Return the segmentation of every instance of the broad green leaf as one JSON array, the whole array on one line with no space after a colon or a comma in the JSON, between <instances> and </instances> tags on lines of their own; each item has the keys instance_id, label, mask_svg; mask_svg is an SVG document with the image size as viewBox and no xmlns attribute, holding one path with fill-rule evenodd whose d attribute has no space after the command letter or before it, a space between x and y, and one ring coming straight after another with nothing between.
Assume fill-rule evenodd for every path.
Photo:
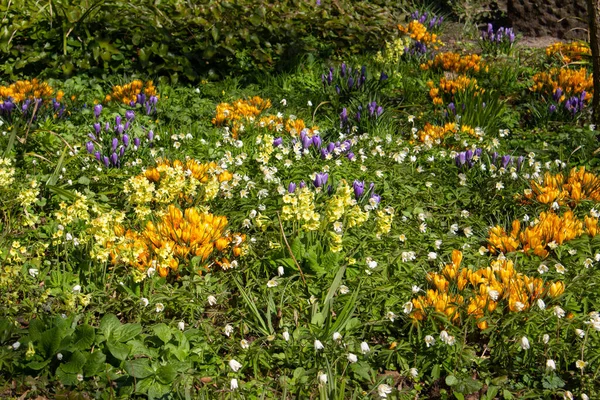
<instances>
[{"instance_id":1,"label":"broad green leaf","mask_svg":"<svg viewBox=\"0 0 600 400\"><path fill-rule=\"evenodd\" d=\"M148 359L137 359L124 362L123 366L126 372L131 376L138 379L143 379L151 376L155 374L154 368L153 370Z\"/></svg>"},{"instance_id":2,"label":"broad green leaf","mask_svg":"<svg viewBox=\"0 0 600 400\"><path fill-rule=\"evenodd\" d=\"M161 323L152 327L153 331L158 338L164 343L166 344L167 343L171 340L172 336L171 328L166 325L167 324Z\"/></svg>"},{"instance_id":3,"label":"broad green leaf","mask_svg":"<svg viewBox=\"0 0 600 400\"><path fill-rule=\"evenodd\" d=\"M126 360L129 355L131 348L129 345L111 340L107 341L107 346L111 354L116 358L123 361Z\"/></svg>"}]
</instances>

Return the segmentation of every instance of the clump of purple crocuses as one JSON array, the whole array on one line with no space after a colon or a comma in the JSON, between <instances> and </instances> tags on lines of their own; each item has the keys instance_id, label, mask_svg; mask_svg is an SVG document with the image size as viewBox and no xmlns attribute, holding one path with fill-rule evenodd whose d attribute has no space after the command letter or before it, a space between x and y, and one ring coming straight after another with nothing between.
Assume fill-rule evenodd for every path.
<instances>
[{"instance_id":1,"label":"clump of purple crocuses","mask_svg":"<svg viewBox=\"0 0 600 400\"><path fill-rule=\"evenodd\" d=\"M472 168L478 160L482 159L483 151L480 147L474 150L471 149L457 153L454 160L457 167L462 170L468 170ZM520 171L524 160L524 156L520 156L516 158L510 155L499 155L499 153L495 152L489 154L490 166L494 166L497 168L502 168L507 169L513 162L518 173Z\"/></svg>"},{"instance_id":2,"label":"clump of purple crocuses","mask_svg":"<svg viewBox=\"0 0 600 400\"><path fill-rule=\"evenodd\" d=\"M443 16L438 16L433 13L425 11L424 13L419 10L415 10L410 16L410 20L416 20L420 23L424 25L431 31L435 31L440 29L442 24L444 20Z\"/></svg>"},{"instance_id":3,"label":"clump of purple crocuses","mask_svg":"<svg viewBox=\"0 0 600 400\"><path fill-rule=\"evenodd\" d=\"M366 91L371 85L367 84L369 80L366 66L353 69L344 63L342 63L339 69L331 67L323 74L321 76L322 83L325 91L333 89L338 96L348 96L353 92ZM383 82L388 79L388 75L384 72L380 72L378 83Z\"/></svg>"},{"instance_id":4,"label":"clump of purple crocuses","mask_svg":"<svg viewBox=\"0 0 600 400\"><path fill-rule=\"evenodd\" d=\"M502 27L495 29L491 23L488 23L486 30L481 31L480 42L483 51L489 53L496 54L500 53L509 54L516 41L516 36L513 29L514 28Z\"/></svg>"},{"instance_id":5,"label":"clump of purple crocuses","mask_svg":"<svg viewBox=\"0 0 600 400\"><path fill-rule=\"evenodd\" d=\"M89 139L85 146L88 153L93 155L99 163L107 168L119 168L123 166L128 151L137 151L143 143L139 137L132 137L130 128L132 123L135 118L135 112L129 109L125 114L125 120L120 116L115 117L114 126L107 122L103 124L99 121L102 111L102 105L99 104L94 107L94 114L97 122L93 123L94 132L88 134ZM147 135L148 142L149 146L153 146L154 134L151 129Z\"/></svg>"},{"instance_id":6,"label":"clump of purple crocuses","mask_svg":"<svg viewBox=\"0 0 600 400\"><path fill-rule=\"evenodd\" d=\"M559 86L553 94L551 103L548 108L549 113L552 114L560 113L561 107L564 104L562 108L566 112L562 113L574 118L576 117L585 109L586 103L587 91L582 91L581 95L572 96L564 100L563 97L564 92Z\"/></svg>"},{"instance_id":7,"label":"clump of purple crocuses","mask_svg":"<svg viewBox=\"0 0 600 400\"><path fill-rule=\"evenodd\" d=\"M375 101L371 101L365 106L358 106L355 113L351 113L355 118L351 118L348 110L345 106L340 114L340 129L349 134L354 124L355 125L360 128L366 128L375 124L384 111L383 107Z\"/></svg>"}]
</instances>

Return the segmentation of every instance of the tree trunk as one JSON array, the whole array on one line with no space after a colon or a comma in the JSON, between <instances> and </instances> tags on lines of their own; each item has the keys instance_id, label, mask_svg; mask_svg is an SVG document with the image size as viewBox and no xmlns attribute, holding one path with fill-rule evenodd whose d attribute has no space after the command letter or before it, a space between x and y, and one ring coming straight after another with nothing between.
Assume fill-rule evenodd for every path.
<instances>
[{"instance_id":1,"label":"tree trunk","mask_svg":"<svg viewBox=\"0 0 600 400\"><path fill-rule=\"evenodd\" d=\"M589 26L590 44L592 53L593 71L594 94L592 106L593 110L593 123L600 127L600 0L587 0Z\"/></svg>"}]
</instances>

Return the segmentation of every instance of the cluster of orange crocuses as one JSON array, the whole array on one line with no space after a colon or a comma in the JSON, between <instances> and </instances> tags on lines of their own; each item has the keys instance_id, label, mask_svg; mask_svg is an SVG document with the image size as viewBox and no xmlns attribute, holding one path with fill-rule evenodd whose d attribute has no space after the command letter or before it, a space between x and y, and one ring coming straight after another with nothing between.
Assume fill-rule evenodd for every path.
<instances>
[{"instance_id":1,"label":"cluster of orange crocuses","mask_svg":"<svg viewBox=\"0 0 600 400\"><path fill-rule=\"evenodd\" d=\"M416 321L424 320L431 312L443 313L455 324L460 324L469 318L474 318L480 330L488 329L489 324L486 316L498 309L510 312L522 312L531 308L538 299L548 298L556 298L564 292L564 283L560 281L545 284L540 278L533 278L516 271L512 261L502 258L492 261L490 266L477 270L473 270L461 266L463 256L461 251L454 250L452 254L452 263L446 265L440 273L429 273L427 279L433 287L427 290L425 295L412 299L410 316Z\"/></svg>"},{"instance_id":2,"label":"cluster of orange crocuses","mask_svg":"<svg viewBox=\"0 0 600 400\"><path fill-rule=\"evenodd\" d=\"M537 201L544 204L549 204L556 202L561 205L568 204L576 204L583 200L588 200L600 202L600 177L586 170L584 166L579 168L573 168L566 177L563 173L553 174L546 172L542 185L535 181L530 181L531 189L525 192L525 198Z\"/></svg>"},{"instance_id":3,"label":"cluster of orange crocuses","mask_svg":"<svg viewBox=\"0 0 600 400\"><path fill-rule=\"evenodd\" d=\"M583 221L578 219L570 209L560 216L552 212L541 212L535 224L527 226L523 229L519 220L514 220L512 224L512 230L508 232L500 226L496 226L490 229L488 238L489 248L493 253L500 252L506 253L521 250L527 253L531 252L536 255L543 258L547 257L553 246L557 246L585 234L592 236L598 235L598 219L591 216L585 216Z\"/></svg>"},{"instance_id":4,"label":"cluster of orange crocuses","mask_svg":"<svg viewBox=\"0 0 600 400\"><path fill-rule=\"evenodd\" d=\"M453 79L441 78L438 86L437 87L433 81L428 81L427 84L430 89L429 94L432 100L435 105L443 105L445 100L450 101L454 101L454 95L459 92L464 92L468 90L472 91L473 96L477 96L485 91L479 87L475 78L471 78L465 75L461 75Z\"/></svg>"},{"instance_id":5,"label":"cluster of orange crocuses","mask_svg":"<svg viewBox=\"0 0 600 400\"><path fill-rule=\"evenodd\" d=\"M447 123L443 126L439 125L433 125L427 122L423 129L418 132L418 138L420 142L427 144L431 144L440 142L450 135L453 135L460 132L475 136L475 130L471 127L467 125L461 125L459 130L459 126L455 123Z\"/></svg>"},{"instance_id":6,"label":"cluster of orange crocuses","mask_svg":"<svg viewBox=\"0 0 600 400\"><path fill-rule=\"evenodd\" d=\"M427 46L432 46L436 49L443 44L435 33L428 32L427 27L418 21L417 20L413 20L406 26L399 24L398 29L403 33L407 34L410 38L423 44Z\"/></svg>"},{"instance_id":7,"label":"cluster of orange crocuses","mask_svg":"<svg viewBox=\"0 0 600 400\"><path fill-rule=\"evenodd\" d=\"M47 99L51 98L54 92L53 88L47 83L34 78L31 80L24 80L15 82L7 86L0 86L0 100L11 98L14 103L20 103L27 99ZM64 95L62 91L57 92L56 100L61 101Z\"/></svg>"},{"instance_id":8,"label":"cluster of orange crocuses","mask_svg":"<svg viewBox=\"0 0 600 400\"><path fill-rule=\"evenodd\" d=\"M115 229L115 233L122 239L111 245L111 260L114 265L120 265L125 264L135 268L142 273L147 273L151 268L163 278L170 274L180 274L180 264L189 265L193 258L198 257L197 272L207 271L214 263L224 269L233 268L237 262L233 258L242 255L245 238L245 234L232 234L225 231L228 222L226 217L202 212L195 208L180 209L171 204L155 224L151 221L147 223L143 231L127 230L120 226Z\"/></svg>"},{"instance_id":9,"label":"cluster of orange crocuses","mask_svg":"<svg viewBox=\"0 0 600 400\"><path fill-rule=\"evenodd\" d=\"M123 85L117 85L112 88L112 92L110 95L106 95L105 100L107 102L114 101L123 103L128 105L137 101L138 94L144 94L148 97L154 96L158 97L156 89L152 80L145 82L139 80L135 80L130 83Z\"/></svg>"},{"instance_id":10,"label":"cluster of orange crocuses","mask_svg":"<svg viewBox=\"0 0 600 400\"><path fill-rule=\"evenodd\" d=\"M461 55L461 54L450 52L443 52L436 55L434 59L420 65L422 70L437 69L442 69L443 71L447 71L464 74L469 72L478 73L483 70L487 72L487 67L482 61L481 56L474 54Z\"/></svg>"},{"instance_id":11,"label":"cluster of orange crocuses","mask_svg":"<svg viewBox=\"0 0 600 400\"><path fill-rule=\"evenodd\" d=\"M285 118L280 114L276 115L266 114L262 114L271 107L271 100L255 96L246 100L240 99L232 103L221 103L217 105L215 117L212 119L212 123L217 126L226 126L230 128L233 137L237 138L246 125L256 125L277 132L285 131L295 136L299 135L306 127L304 120L292 117ZM312 133L318 127L312 127L309 131Z\"/></svg>"},{"instance_id":12,"label":"cluster of orange crocuses","mask_svg":"<svg viewBox=\"0 0 600 400\"><path fill-rule=\"evenodd\" d=\"M575 61L580 61L585 56L591 56L591 50L588 44L582 41L580 42L570 42L568 43L558 42L551 45L546 48L546 54L549 58L557 54L563 62L568 63Z\"/></svg>"},{"instance_id":13,"label":"cluster of orange crocuses","mask_svg":"<svg viewBox=\"0 0 600 400\"><path fill-rule=\"evenodd\" d=\"M529 90L550 96L553 96L559 88L562 92L559 102L563 101L567 98L571 96L581 95L585 90L586 94L585 99L589 101L592 97L593 87L593 82L591 74L588 74L586 68L575 69L563 68L553 68L548 72L541 72L534 75L533 78L534 83Z\"/></svg>"}]
</instances>

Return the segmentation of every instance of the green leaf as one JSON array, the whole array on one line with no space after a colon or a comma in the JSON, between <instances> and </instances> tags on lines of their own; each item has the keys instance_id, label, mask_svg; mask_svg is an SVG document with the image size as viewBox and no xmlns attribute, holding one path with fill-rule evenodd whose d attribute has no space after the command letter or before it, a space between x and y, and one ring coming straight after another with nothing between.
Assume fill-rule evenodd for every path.
<instances>
[{"instance_id":1,"label":"green leaf","mask_svg":"<svg viewBox=\"0 0 600 400\"><path fill-rule=\"evenodd\" d=\"M79 351L75 351L71 356L68 362L61 365L63 371L67 373L77 374L81 372L83 367L87 361L87 355Z\"/></svg>"},{"instance_id":2,"label":"green leaf","mask_svg":"<svg viewBox=\"0 0 600 400\"><path fill-rule=\"evenodd\" d=\"M85 350L90 348L93 343L95 339L95 332L94 328L86 324L77 326L74 333L73 342L71 346L71 350Z\"/></svg>"},{"instance_id":3,"label":"green leaf","mask_svg":"<svg viewBox=\"0 0 600 400\"><path fill-rule=\"evenodd\" d=\"M458 380L454 375L450 375L446 377L445 380L446 385L450 386L454 386L458 384Z\"/></svg>"},{"instance_id":4,"label":"green leaf","mask_svg":"<svg viewBox=\"0 0 600 400\"><path fill-rule=\"evenodd\" d=\"M155 334L162 342L166 344L167 343L171 340L172 336L171 328L169 328L166 324L162 323L156 325L152 328Z\"/></svg>"},{"instance_id":5,"label":"green leaf","mask_svg":"<svg viewBox=\"0 0 600 400\"><path fill-rule=\"evenodd\" d=\"M440 366L441 365L437 364L433 367L431 374L431 376L433 380L438 380L440 377L441 372L440 370Z\"/></svg>"},{"instance_id":6,"label":"green leaf","mask_svg":"<svg viewBox=\"0 0 600 400\"><path fill-rule=\"evenodd\" d=\"M87 361L83 368L83 372L84 376L89 377L93 376L100 372L104 370L104 365L106 360L106 356L102 351L96 350L88 356Z\"/></svg>"},{"instance_id":7,"label":"green leaf","mask_svg":"<svg viewBox=\"0 0 600 400\"><path fill-rule=\"evenodd\" d=\"M107 346L111 354L116 358L122 361L126 360L129 355L131 347L129 345L111 340L107 341Z\"/></svg>"},{"instance_id":8,"label":"green leaf","mask_svg":"<svg viewBox=\"0 0 600 400\"><path fill-rule=\"evenodd\" d=\"M120 328L121 324L117 317L113 314L106 314L101 320L99 326L100 331L102 332L107 340L112 338L115 331Z\"/></svg>"},{"instance_id":9,"label":"green leaf","mask_svg":"<svg viewBox=\"0 0 600 400\"><path fill-rule=\"evenodd\" d=\"M130 340L134 338L140 334L142 330L141 324L125 324L116 329L114 335L115 339L121 342L125 342Z\"/></svg>"},{"instance_id":10,"label":"green leaf","mask_svg":"<svg viewBox=\"0 0 600 400\"><path fill-rule=\"evenodd\" d=\"M58 327L54 327L44 332L41 336L40 344L42 349L43 354L45 358L49 358L53 356L57 351L60 345L63 336L60 331Z\"/></svg>"},{"instance_id":11,"label":"green leaf","mask_svg":"<svg viewBox=\"0 0 600 400\"><path fill-rule=\"evenodd\" d=\"M51 359L46 359L48 360L40 361L33 361L27 364L26 367L36 371L41 370L47 366L51 361Z\"/></svg>"},{"instance_id":12,"label":"green leaf","mask_svg":"<svg viewBox=\"0 0 600 400\"><path fill-rule=\"evenodd\" d=\"M124 368L127 373L131 376L138 379L143 379L154 375L155 373L154 369L152 368L148 359L135 359L137 360L128 361L124 363Z\"/></svg>"},{"instance_id":13,"label":"green leaf","mask_svg":"<svg viewBox=\"0 0 600 400\"><path fill-rule=\"evenodd\" d=\"M165 384L171 384L175 378L177 374L177 372L174 367L170 364L166 364L168 365L161 366L157 369L156 376L159 381Z\"/></svg>"},{"instance_id":14,"label":"green leaf","mask_svg":"<svg viewBox=\"0 0 600 400\"><path fill-rule=\"evenodd\" d=\"M149 399L157 399L161 398L167 394L171 391L171 385L166 385L159 383L155 381L149 388L148 391L148 395Z\"/></svg>"}]
</instances>

